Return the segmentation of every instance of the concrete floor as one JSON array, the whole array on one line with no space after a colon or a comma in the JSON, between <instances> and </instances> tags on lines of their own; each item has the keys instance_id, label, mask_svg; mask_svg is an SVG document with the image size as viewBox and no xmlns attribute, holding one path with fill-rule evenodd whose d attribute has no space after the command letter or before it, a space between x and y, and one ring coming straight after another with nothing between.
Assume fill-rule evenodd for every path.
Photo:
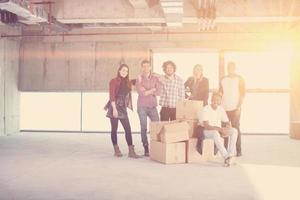
<instances>
[{"instance_id":1,"label":"concrete floor","mask_svg":"<svg viewBox=\"0 0 300 200\"><path fill-rule=\"evenodd\" d=\"M216 199L227 200L239 200L262 199L267 200L281 199L300 200L300 141L290 139L286 136L243 136L243 157L236 159L237 164L229 168L222 167L220 163L164 165L145 158L134 160L126 157L116 158L112 156L112 150L109 134L46 133L20 133L22 134L5 137L0 137L0 200L100 200L122 199L133 200L140 199L144 200L165 199L180 200L199 199L212 200ZM119 134L120 145L123 152L127 152L124 136ZM142 153L139 135L133 135L137 150Z\"/></svg>"}]
</instances>

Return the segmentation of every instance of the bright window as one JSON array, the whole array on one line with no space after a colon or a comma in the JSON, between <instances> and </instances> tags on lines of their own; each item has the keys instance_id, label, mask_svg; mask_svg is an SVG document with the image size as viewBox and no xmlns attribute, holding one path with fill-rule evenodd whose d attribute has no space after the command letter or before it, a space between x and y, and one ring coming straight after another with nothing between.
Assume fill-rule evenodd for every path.
<instances>
[{"instance_id":1,"label":"bright window","mask_svg":"<svg viewBox=\"0 0 300 200\"><path fill-rule=\"evenodd\" d=\"M98 93L86 92L87 93L83 93L83 95L82 126L83 131L94 131L99 132L97 131L106 132L110 132L111 128L110 123L110 119L106 117L106 111L103 109L108 100L108 96L109 96L107 92ZM133 92L132 96L133 100L133 106L134 112L132 112L129 108L128 111L128 115L130 122L132 131L134 132L138 132L140 130L139 125L139 119L137 113L136 105L137 99L137 94ZM121 124L122 123L119 123L118 130L123 133L124 130Z\"/></svg>"},{"instance_id":2,"label":"bright window","mask_svg":"<svg viewBox=\"0 0 300 200\"><path fill-rule=\"evenodd\" d=\"M51 131L55 130L64 131L80 131L80 109L81 111L80 93L62 93L46 92L40 93L32 92L21 93L20 100L20 130L47 130Z\"/></svg>"},{"instance_id":3,"label":"bright window","mask_svg":"<svg viewBox=\"0 0 300 200\"><path fill-rule=\"evenodd\" d=\"M241 118L241 131L245 133L275 133L273 134L282 133L289 133L289 93L247 93L246 97L242 107Z\"/></svg>"},{"instance_id":4,"label":"bright window","mask_svg":"<svg viewBox=\"0 0 300 200\"><path fill-rule=\"evenodd\" d=\"M246 81L246 85L248 89L257 89L255 88L264 89L289 89L289 74L290 60L286 56L282 56L271 52L230 52L225 54L225 62L227 65L228 61L234 61L236 64L236 71L244 77Z\"/></svg>"},{"instance_id":5,"label":"bright window","mask_svg":"<svg viewBox=\"0 0 300 200\"><path fill-rule=\"evenodd\" d=\"M82 111L81 108L81 93L63 93L65 92L57 93L51 92L47 93L31 92L21 93L20 130L34 130L57 131L70 131L103 132L110 132L111 128L109 118L106 117L106 111L103 109L108 99L108 93L106 92L98 93L100 92L90 92L82 93ZM128 114L131 126L132 132L139 132L140 129L139 124L139 119L136 110L137 94L133 91L133 102L134 112L128 109ZM121 133L124 131L120 122L118 129Z\"/></svg>"},{"instance_id":6,"label":"bright window","mask_svg":"<svg viewBox=\"0 0 300 200\"><path fill-rule=\"evenodd\" d=\"M247 90L251 89L252 92L246 94L245 102L242 107L241 126L242 132L253 133L289 133L289 95L288 91L289 87L289 78L290 58L284 54L281 54L276 51L269 51L267 52L229 52L224 54L226 66L229 61L232 61L236 63L236 70L238 74L242 75L245 80ZM275 89L288 90L285 92L274 92ZM265 93L259 93L259 89L263 89Z\"/></svg>"}]
</instances>

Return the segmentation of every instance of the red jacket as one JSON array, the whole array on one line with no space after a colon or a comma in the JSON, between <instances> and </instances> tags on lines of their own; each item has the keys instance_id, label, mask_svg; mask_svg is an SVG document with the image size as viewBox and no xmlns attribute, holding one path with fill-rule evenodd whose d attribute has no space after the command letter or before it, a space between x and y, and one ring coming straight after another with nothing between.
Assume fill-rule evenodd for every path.
<instances>
[{"instance_id":1,"label":"red jacket","mask_svg":"<svg viewBox=\"0 0 300 200\"><path fill-rule=\"evenodd\" d=\"M110 81L109 86L109 96L110 102L114 102L116 99L117 94L120 87L121 82L121 78L117 77L115 78L114 78ZM127 96L126 101L127 99L126 104L128 108L133 109L132 104L132 99L131 92L129 92L129 94Z\"/></svg>"}]
</instances>

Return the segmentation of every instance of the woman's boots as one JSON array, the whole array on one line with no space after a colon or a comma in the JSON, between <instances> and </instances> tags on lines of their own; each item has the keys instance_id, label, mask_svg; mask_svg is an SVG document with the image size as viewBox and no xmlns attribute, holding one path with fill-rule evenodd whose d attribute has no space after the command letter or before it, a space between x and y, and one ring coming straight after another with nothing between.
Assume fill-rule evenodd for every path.
<instances>
[{"instance_id":1,"label":"woman's boots","mask_svg":"<svg viewBox=\"0 0 300 200\"><path fill-rule=\"evenodd\" d=\"M130 145L129 147L128 145L129 150L128 157L133 158L139 158L142 157L136 154L134 149L134 145Z\"/></svg>"},{"instance_id":2,"label":"woman's boots","mask_svg":"<svg viewBox=\"0 0 300 200\"><path fill-rule=\"evenodd\" d=\"M139 158L142 156L140 156L135 153L134 147L135 146L131 145L127 147L129 148L129 150L128 157L133 158ZM118 145L114 145L113 148L114 146L114 156L118 157L122 157L123 155L120 150Z\"/></svg>"},{"instance_id":3,"label":"woman's boots","mask_svg":"<svg viewBox=\"0 0 300 200\"><path fill-rule=\"evenodd\" d=\"M120 150L118 145L114 145L114 156L118 157L122 157L123 155Z\"/></svg>"}]
</instances>

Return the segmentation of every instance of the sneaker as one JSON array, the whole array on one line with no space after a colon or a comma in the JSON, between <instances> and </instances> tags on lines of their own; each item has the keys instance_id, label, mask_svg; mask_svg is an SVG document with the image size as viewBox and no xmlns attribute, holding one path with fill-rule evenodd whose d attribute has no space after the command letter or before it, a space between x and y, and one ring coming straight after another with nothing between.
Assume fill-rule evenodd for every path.
<instances>
[{"instance_id":1,"label":"sneaker","mask_svg":"<svg viewBox=\"0 0 300 200\"><path fill-rule=\"evenodd\" d=\"M226 158L224 162L224 166L226 167L230 167L232 163L232 157L230 156Z\"/></svg>"},{"instance_id":2,"label":"sneaker","mask_svg":"<svg viewBox=\"0 0 300 200\"><path fill-rule=\"evenodd\" d=\"M240 153L239 151L236 155L237 157L241 157L242 155L241 151Z\"/></svg>"}]
</instances>

